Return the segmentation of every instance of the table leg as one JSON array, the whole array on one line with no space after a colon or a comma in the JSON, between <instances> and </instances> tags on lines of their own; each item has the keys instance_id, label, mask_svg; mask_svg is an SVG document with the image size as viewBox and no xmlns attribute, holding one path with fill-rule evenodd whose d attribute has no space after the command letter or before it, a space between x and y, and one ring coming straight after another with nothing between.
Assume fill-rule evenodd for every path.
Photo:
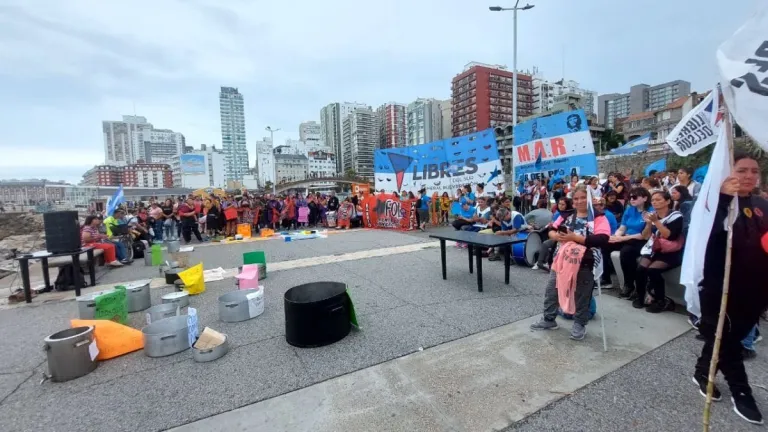
<instances>
[{"instance_id":1,"label":"table leg","mask_svg":"<svg viewBox=\"0 0 768 432\"><path fill-rule=\"evenodd\" d=\"M475 254L476 258L477 276L478 291L481 292L483 291L482 270L482 247L478 245Z\"/></svg>"},{"instance_id":2,"label":"table leg","mask_svg":"<svg viewBox=\"0 0 768 432\"><path fill-rule=\"evenodd\" d=\"M48 259L49 258L45 257L44 256L41 260L43 274L45 287L45 291L53 290L50 284L49 266Z\"/></svg>"},{"instance_id":3,"label":"table leg","mask_svg":"<svg viewBox=\"0 0 768 432\"><path fill-rule=\"evenodd\" d=\"M511 248L510 246L506 246L502 248L504 255L505 277L505 284L509 285L510 272L511 260L510 256L511 252Z\"/></svg>"},{"instance_id":4,"label":"table leg","mask_svg":"<svg viewBox=\"0 0 768 432\"><path fill-rule=\"evenodd\" d=\"M72 260L74 279L75 295L80 297L81 293L83 279L81 279L80 270L79 253L76 253L71 256Z\"/></svg>"},{"instance_id":5,"label":"table leg","mask_svg":"<svg viewBox=\"0 0 768 432\"><path fill-rule=\"evenodd\" d=\"M90 276L90 286L92 287L96 285L95 270L95 264L94 249L87 250L87 260L88 268Z\"/></svg>"},{"instance_id":6,"label":"table leg","mask_svg":"<svg viewBox=\"0 0 768 432\"><path fill-rule=\"evenodd\" d=\"M470 274L473 273L473 253L474 245L468 244L467 246L469 261L469 270Z\"/></svg>"},{"instance_id":7,"label":"table leg","mask_svg":"<svg viewBox=\"0 0 768 432\"><path fill-rule=\"evenodd\" d=\"M21 271L22 285L23 289L26 303L31 303L32 299L31 292L31 287L29 271L29 261L25 258L20 258L19 261L20 273Z\"/></svg>"},{"instance_id":8,"label":"table leg","mask_svg":"<svg viewBox=\"0 0 768 432\"><path fill-rule=\"evenodd\" d=\"M446 259L446 240L442 239L440 239L441 256L442 270L442 276L443 280L447 280Z\"/></svg>"}]
</instances>

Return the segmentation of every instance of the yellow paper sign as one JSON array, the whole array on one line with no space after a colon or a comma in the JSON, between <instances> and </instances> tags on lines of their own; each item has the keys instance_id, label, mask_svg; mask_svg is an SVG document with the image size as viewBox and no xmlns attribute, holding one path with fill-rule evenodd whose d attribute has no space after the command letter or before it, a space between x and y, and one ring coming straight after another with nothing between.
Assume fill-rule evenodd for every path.
<instances>
[{"instance_id":1,"label":"yellow paper sign","mask_svg":"<svg viewBox=\"0 0 768 432\"><path fill-rule=\"evenodd\" d=\"M203 272L203 263L200 263L178 274L185 286L185 290L191 295L196 295L205 291Z\"/></svg>"}]
</instances>

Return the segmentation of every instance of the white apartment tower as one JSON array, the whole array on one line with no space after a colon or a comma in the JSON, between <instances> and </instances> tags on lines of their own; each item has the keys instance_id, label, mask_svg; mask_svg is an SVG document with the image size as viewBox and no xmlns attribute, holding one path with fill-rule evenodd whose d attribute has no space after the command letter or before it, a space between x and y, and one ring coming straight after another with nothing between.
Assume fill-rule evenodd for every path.
<instances>
[{"instance_id":1,"label":"white apartment tower","mask_svg":"<svg viewBox=\"0 0 768 432\"><path fill-rule=\"evenodd\" d=\"M374 152L379 141L379 131L376 117L376 113L369 108L357 108L344 119L342 127L343 131L343 173L352 170L359 176L367 178L372 180L374 176Z\"/></svg>"},{"instance_id":2,"label":"white apartment tower","mask_svg":"<svg viewBox=\"0 0 768 432\"><path fill-rule=\"evenodd\" d=\"M356 109L371 109L365 104L355 102L351 103L347 102L341 103L332 103L322 108L320 113L321 119L321 139L325 145L330 147L336 156L336 169L339 174L344 173L343 125L343 121L350 113Z\"/></svg>"},{"instance_id":3,"label":"white apartment tower","mask_svg":"<svg viewBox=\"0 0 768 432\"><path fill-rule=\"evenodd\" d=\"M408 105L407 110L407 145L409 146L427 143L451 137L450 133L446 136L443 135L443 116L444 106L445 104L450 112L450 101L442 101L430 98L420 98ZM447 130L450 131L450 113L448 119L448 126Z\"/></svg>"},{"instance_id":4,"label":"white apartment tower","mask_svg":"<svg viewBox=\"0 0 768 432\"><path fill-rule=\"evenodd\" d=\"M557 102L559 97L569 94L576 94L581 96L582 106L587 116L597 115L597 92L580 88L578 82L563 79L554 82L548 81L536 73L533 78L533 102L534 106L533 111L534 114L540 114L552 109Z\"/></svg>"},{"instance_id":5,"label":"white apartment tower","mask_svg":"<svg viewBox=\"0 0 768 432\"><path fill-rule=\"evenodd\" d=\"M239 93L238 88L226 87L221 87L219 96L220 104L221 130L223 150L225 154L225 173L227 180L242 180L244 175L248 174L249 169L248 154L246 143L246 136L243 95Z\"/></svg>"},{"instance_id":6,"label":"white apartment tower","mask_svg":"<svg viewBox=\"0 0 768 432\"><path fill-rule=\"evenodd\" d=\"M309 146L318 146L322 140L321 129L321 124L315 121L309 121L307 122L300 123L299 128L299 140L305 142Z\"/></svg>"},{"instance_id":7,"label":"white apartment tower","mask_svg":"<svg viewBox=\"0 0 768 432\"><path fill-rule=\"evenodd\" d=\"M161 163L170 164L176 156L182 153L185 143L185 138L183 134L167 129L154 129L153 125L143 116L134 116L124 115L122 121L102 121L105 152L105 163L109 165L124 165L133 164L142 161L146 163Z\"/></svg>"}]
</instances>

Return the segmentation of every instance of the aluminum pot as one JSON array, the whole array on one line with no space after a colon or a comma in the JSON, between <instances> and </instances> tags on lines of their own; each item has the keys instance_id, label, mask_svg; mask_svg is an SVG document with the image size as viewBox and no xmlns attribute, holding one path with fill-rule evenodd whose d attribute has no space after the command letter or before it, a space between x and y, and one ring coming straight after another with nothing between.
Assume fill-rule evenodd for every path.
<instances>
[{"instance_id":1,"label":"aluminum pot","mask_svg":"<svg viewBox=\"0 0 768 432\"><path fill-rule=\"evenodd\" d=\"M240 290L227 293L218 298L219 306L219 319L224 322L238 322L247 320L253 318L262 314L264 310L264 289L249 289L247 290Z\"/></svg>"},{"instance_id":2,"label":"aluminum pot","mask_svg":"<svg viewBox=\"0 0 768 432\"><path fill-rule=\"evenodd\" d=\"M44 339L44 349L46 352L49 372L52 382L63 382L86 375L94 370L97 366L97 360L98 350L94 336L94 326L86 326L67 329L53 334Z\"/></svg>"},{"instance_id":3,"label":"aluminum pot","mask_svg":"<svg viewBox=\"0 0 768 432\"><path fill-rule=\"evenodd\" d=\"M225 335L225 340L219 345L213 348L205 350L199 350L193 346L193 359L197 362L209 362L220 358L225 355L228 351L228 336Z\"/></svg>"},{"instance_id":4,"label":"aluminum pot","mask_svg":"<svg viewBox=\"0 0 768 432\"><path fill-rule=\"evenodd\" d=\"M186 291L179 291L166 294L161 297L162 303L167 304L172 304L177 306L181 308L189 306L189 293Z\"/></svg>"},{"instance_id":5,"label":"aluminum pot","mask_svg":"<svg viewBox=\"0 0 768 432\"><path fill-rule=\"evenodd\" d=\"M170 254L171 253L175 253L179 252L180 248L180 241L176 240L171 240L165 242L167 248L167 252Z\"/></svg>"},{"instance_id":6,"label":"aluminum pot","mask_svg":"<svg viewBox=\"0 0 768 432\"><path fill-rule=\"evenodd\" d=\"M146 266L152 266L152 259L151 252L150 250L146 250L144 256L145 267Z\"/></svg>"},{"instance_id":7,"label":"aluminum pot","mask_svg":"<svg viewBox=\"0 0 768 432\"><path fill-rule=\"evenodd\" d=\"M180 308L176 304L170 303L164 303L153 306L146 310L145 314L146 318L146 324L148 325L159 320L176 316L180 315Z\"/></svg>"},{"instance_id":8,"label":"aluminum pot","mask_svg":"<svg viewBox=\"0 0 768 432\"><path fill-rule=\"evenodd\" d=\"M127 302L127 312L135 312L144 310L149 308L151 305L150 284L151 280L147 279L133 282L124 285L126 290Z\"/></svg>"},{"instance_id":9,"label":"aluminum pot","mask_svg":"<svg viewBox=\"0 0 768 432\"><path fill-rule=\"evenodd\" d=\"M76 301L78 306L79 314L80 319L91 320L95 318L95 311L96 309L95 298L100 295L112 292L115 290L104 290L102 291L94 292L86 294L76 297Z\"/></svg>"},{"instance_id":10,"label":"aluminum pot","mask_svg":"<svg viewBox=\"0 0 768 432\"><path fill-rule=\"evenodd\" d=\"M173 317L162 319L146 326L142 330L144 345L144 354L150 357L162 357L178 353L190 348L188 333L187 314Z\"/></svg>"}]
</instances>

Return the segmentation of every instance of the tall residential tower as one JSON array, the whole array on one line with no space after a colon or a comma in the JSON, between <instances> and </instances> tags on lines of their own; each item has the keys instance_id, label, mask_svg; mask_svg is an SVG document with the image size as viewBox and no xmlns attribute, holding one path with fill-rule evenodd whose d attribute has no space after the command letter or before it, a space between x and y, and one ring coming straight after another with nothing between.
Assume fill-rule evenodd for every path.
<instances>
[{"instance_id":1,"label":"tall residential tower","mask_svg":"<svg viewBox=\"0 0 768 432\"><path fill-rule=\"evenodd\" d=\"M227 87L221 87L219 98L220 104L221 129L223 150L225 154L225 165L226 179L240 181L249 171L248 153L246 145L246 132L245 125L243 96L239 92L237 88Z\"/></svg>"}]
</instances>

